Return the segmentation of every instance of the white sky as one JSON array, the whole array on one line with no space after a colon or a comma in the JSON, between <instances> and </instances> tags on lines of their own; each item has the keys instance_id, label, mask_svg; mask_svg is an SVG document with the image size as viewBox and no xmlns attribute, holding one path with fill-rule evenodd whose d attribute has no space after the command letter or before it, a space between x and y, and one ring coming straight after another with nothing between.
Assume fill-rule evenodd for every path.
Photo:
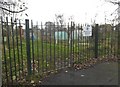
<instances>
[{"instance_id":1,"label":"white sky","mask_svg":"<svg viewBox=\"0 0 120 87\"><path fill-rule=\"evenodd\" d=\"M64 18L67 23L69 17L72 16L74 17L74 21L78 23L91 23L91 18L92 20L96 19L96 23L105 23L105 12L106 14L107 19L115 18L114 17L114 15L112 16L109 15L113 12L114 12L114 11L117 7L117 5L114 5L110 3L108 3L103 0L26 0L28 3L28 8L27 12L29 16L28 18L32 19L36 21L40 21L44 22L49 21L55 21L55 14L59 14L59 13L64 15ZM97 14L97 16L95 19L95 15Z\"/></svg>"}]
</instances>

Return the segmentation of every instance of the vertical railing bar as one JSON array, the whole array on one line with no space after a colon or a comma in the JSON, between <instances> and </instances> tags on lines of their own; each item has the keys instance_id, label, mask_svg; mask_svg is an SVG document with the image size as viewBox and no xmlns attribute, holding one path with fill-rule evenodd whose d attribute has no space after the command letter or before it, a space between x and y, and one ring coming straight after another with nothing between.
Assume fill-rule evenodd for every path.
<instances>
[{"instance_id":1,"label":"vertical railing bar","mask_svg":"<svg viewBox=\"0 0 120 87\"><path fill-rule=\"evenodd\" d=\"M113 55L115 54L112 54L111 50L112 50L111 45L111 38L112 32L111 34L112 29L112 25L111 28L109 30L109 49L110 47L109 54L110 57L111 53L113 57ZM114 36L113 35L113 37L114 37Z\"/></svg>"},{"instance_id":2,"label":"vertical railing bar","mask_svg":"<svg viewBox=\"0 0 120 87\"><path fill-rule=\"evenodd\" d=\"M14 27L13 23L13 19L11 17L11 24L12 32L12 36L13 44L12 42L13 46L13 50L14 62L14 66L15 70L16 82L17 80L17 74L16 71L17 73L16 65L16 61L15 50L15 46L14 42L15 44L14 37L15 35L14 34L13 25Z\"/></svg>"},{"instance_id":3,"label":"vertical railing bar","mask_svg":"<svg viewBox=\"0 0 120 87\"><path fill-rule=\"evenodd\" d=\"M113 35L112 31L113 33L113 26L111 24L111 28L109 32L110 32L109 35L110 33L109 37L110 49L109 53L111 56L112 52L111 51L112 49L111 44L112 46L112 41L111 40Z\"/></svg>"},{"instance_id":4,"label":"vertical railing bar","mask_svg":"<svg viewBox=\"0 0 120 87\"><path fill-rule=\"evenodd\" d=\"M116 28L115 30L111 29L114 31L113 35L115 36L113 36L115 39L115 56L113 57L117 57L117 48L116 50L117 46L116 48L117 44L117 38L118 40L117 35L119 34L116 34Z\"/></svg>"},{"instance_id":5,"label":"vertical railing bar","mask_svg":"<svg viewBox=\"0 0 120 87\"><path fill-rule=\"evenodd\" d=\"M99 56L101 57L102 53L101 49L102 47L101 42L102 44L102 36L101 29L101 25L99 25L99 54L100 52Z\"/></svg>"},{"instance_id":6,"label":"vertical railing bar","mask_svg":"<svg viewBox=\"0 0 120 87\"><path fill-rule=\"evenodd\" d=\"M63 53L64 53L63 60L64 58L63 68L65 68L65 64L66 52L65 50L66 46L65 47L66 43L66 37L65 36L66 30L65 29L67 28L64 28L64 37L63 44L64 48ZM66 27L66 23L64 26ZM66 36L67 36L67 35L66 34Z\"/></svg>"},{"instance_id":7,"label":"vertical railing bar","mask_svg":"<svg viewBox=\"0 0 120 87\"><path fill-rule=\"evenodd\" d=\"M85 45L86 57L85 62L86 62L88 57L88 53L87 46L88 36L86 36L85 41Z\"/></svg>"},{"instance_id":8,"label":"vertical railing bar","mask_svg":"<svg viewBox=\"0 0 120 87\"><path fill-rule=\"evenodd\" d=\"M103 29L105 29L101 32L103 32L103 37L104 35L103 40L103 51L102 49L103 53L103 59L106 53L104 52L106 52L105 49L106 45L105 44L105 30L106 32L105 25Z\"/></svg>"},{"instance_id":9,"label":"vertical railing bar","mask_svg":"<svg viewBox=\"0 0 120 87\"><path fill-rule=\"evenodd\" d=\"M104 43L105 38L104 37L105 34L104 33L105 30L103 26L103 28L101 27L102 30L101 31L102 40L101 44L101 52L102 51L101 53L101 55L102 53L101 58L103 58L105 51L106 50L103 50L102 49L104 49L104 46L106 45L103 45ZM99 24L99 26L100 26L100 25Z\"/></svg>"},{"instance_id":10,"label":"vertical railing bar","mask_svg":"<svg viewBox=\"0 0 120 87\"><path fill-rule=\"evenodd\" d=\"M51 61L52 63L51 51L51 27L52 25L50 23L50 62L49 60L50 64L50 69L52 68L52 64Z\"/></svg>"},{"instance_id":11,"label":"vertical railing bar","mask_svg":"<svg viewBox=\"0 0 120 87\"><path fill-rule=\"evenodd\" d=\"M110 36L110 44L111 42L110 46L111 50L110 49L110 54L112 54L116 53L115 52L112 48L112 42L113 44L112 39L114 41L113 37L114 38L115 37L114 34L113 25L111 25L112 29L111 27ZM114 56L115 56L116 55L114 55ZM113 53L113 52L114 52L114 53Z\"/></svg>"},{"instance_id":12,"label":"vertical railing bar","mask_svg":"<svg viewBox=\"0 0 120 87\"><path fill-rule=\"evenodd\" d=\"M42 47L42 61L41 59L42 63L42 75L44 71L44 58L43 53L44 55L43 50L43 29L42 25L43 26L41 21L41 29L42 35L41 33L42 37L41 35L42 39L41 38L42 42L41 40L42 45L41 43Z\"/></svg>"},{"instance_id":13,"label":"vertical railing bar","mask_svg":"<svg viewBox=\"0 0 120 87\"><path fill-rule=\"evenodd\" d=\"M33 76L35 73L35 67L34 54L34 41L33 37L34 39L33 30L33 21L31 19L31 26L32 36L31 40L32 38L32 61L33 65L32 63L33 71Z\"/></svg>"},{"instance_id":14,"label":"vertical railing bar","mask_svg":"<svg viewBox=\"0 0 120 87\"><path fill-rule=\"evenodd\" d=\"M80 58L81 62L84 55L84 44L83 46L84 41L83 30L83 25L81 23L81 28L82 32L81 30L82 37L80 38L82 39L81 42L82 47L81 45L82 50L81 55L81 60Z\"/></svg>"},{"instance_id":15,"label":"vertical railing bar","mask_svg":"<svg viewBox=\"0 0 120 87\"><path fill-rule=\"evenodd\" d=\"M82 35L82 51L83 49L81 61L83 61L80 63L84 62L83 59L85 57L84 52L85 54L84 49L84 40L85 36ZM83 33L83 29L84 25L82 25L82 31Z\"/></svg>"},{"instance_id":16,"label":"vertical railing bar","mask_svg":"<svg viewBox=\"0 0 120 87\"><path fill-rule=\"evenodd\" d=\"M57 53L58 57L58 64L57 62L58 66L57 64L59 70L59 59L60 61L59 57L60 59L59 54L59 24L57 23L58 30L57 34L58 32L57 36L58 34L58 44L57 42L58 46L58 55Z\"/></svg>"},{"instance_id":17,"label":"vertical railing bar","mask_svg":"<svg viewBox=\"0 0 120 87\"><path fill-rule=\"evenodd\" d=\"M88 57L88 49L87 51L88 47L88 36L86 36L86 49L85 49L87 54L86 55L86 60L85 63L87 61Z\"/></svg>"},{"instance_id":18,"label":"vertical railing bar","mask_svg":"<svg viewBox=\"0 0 120 87\"><path fill-rule=\"evenodd\" d=\"M77 33L76 24L74 23L75 35L74 48L74 62L77 62L77 58L78 59L76 55L78 54L76 54L77 44L76 46L77 42Z\"/></svg>"},{"instance_id":19,"label":"vertical railing bar","mask_svg":"<svg viewBox=\"0 0 120 87\"><path fill-rule=\"evenodd\" d=\"M85 36L83 36L83 54L82 62L84 62L84 59L83 58L85 58ZM84 24L83 28L85 26Z\"/></svg>"},{"instance_id":20,"label":"vertical railing bar","mask_svg":"<svg viewBox=\"0 0 120 87\"><path fill-rule=\"evenodd\" d=\"M69 64L68 60L69 62L69 56L70 58L69 54L70 56L69 49L70 45L69 47L70 34L69 27L69 22L67 27L68 29L68 46L67 55L67 59L66 64L67 62L66 67L68 67L68 62Z\"/></svg>"},{"instance_id":21,"label":"vertical railing bar","mask_svg":"<svg viewBox=\"0 0 120 87\"><path fill-rule=\"evenodd\" d=\"M115 28L115 31L114 28L112 26L112 31L113 29L115 33L116 42L115 49L116 47L116 52L115 57L117 57L117 53L118 49L117 51L118 47L118 42L117 44L118 40L118 31L117 33ZM112 32L111 31L111 33L112 33ZM111 47L111 49L112 49L112 48Z\"/></svg>"},{"instance_id":22,"label":"vertical railing bar","mask_svg":"<svg viewBox=\"0 0 120 87\"><path fill-rule=\"evenodd\" d=\"M89 60L89 37L91 36L87 36L87 60Z\"/></svg>"},{"instance_id":23,"label":"vertical railing bar","mask_svg":"<svg viewBox=\"0 0 120 87\"><path fill-rule=\"evenodd\" d=\"M58 41L58 37L57 33L58 35L57 26L58 28L57 23L54 23L54 39L55 37L54 41L55 39L54 46L55 44L54 48L55 46L54 50L55 52L54 53L55 59L54 57L55 61L54 64L55 62L55 70L57 70L57 63L58 59L57 61L58 57L57 51ZM56 58L57 58L57 59L56 60Z\"/></svg>"},{"instance_id":24,"label":"vertical railing bar","mask_svg":"<svg viewBox=\"0 0 120 87\"><path fill-rule=\"evenodd\" d=\"M20 36L20 45L21 53L21 57L22 65L21 63L22 69L21 67L22 71L22 75L23 73L23 53L22 42L22 38L21 33L22 35L22 29L20 28L21 26L20 20L19 19L19 24Z\"/></svg>"},{"instance_id":25,"label":"vertical railing bar","mask_svg":"<svg viewBox=\"0 0 120 87\"><path fill-rule=\"evenodd\" d=\"M116 30L116 29L112 31L114 31L113 35L115 36L113 36L115 39L114 43L115 41L115 48L114 46L115 50L115 56L113 57L117 57L117 46L116 48L117 44L117 38L118 40L117 35L119 34L116 34ZM119 32L118 31L118 33L119 33Z\"/></svg>"},{"instance_id":26,"label":"vertical railing bar","mask_svg":"<svg viewBox=\"0 0 120 87\"><path fill-rule=\"evenodd\" d=\"M84 48L85 56L84 63L85 63L87 58L87 54L85 53L87 53L86 46L86 42L87 38L86 40L87 36L85 36L84 41L85 45L84 43Z\"/></svg>"},{"instance_id":27,"label":"vertical railing bar","mask_svg":"<svg viewBox=\"0 0 120 87\"><path fill-rule=\"evenodd\" d=\"M86 49L87 53L86 58L86 62L88 59L88 37L90 36L86 36Z\"/></svg>"},{"instance_id":28,"label":"vertical railing bar","mask_svg":"<svg viewBox=\"0 0 120 87\"><path fill-rule=\"evenodd\" d=\"M72 21L71 23L71 27L70 28L71 34L70 47L70 66L72 66L72 57L73 59L72 54Z\"/></svg>"},{"instance_id":29,"label":"vertical railing bar","mask_svg":"<svg viewBox=\"0 0 120 87\"><path fill-rule=\"evenodd\" d=\"M114 30L113 29L112 27L112 31L111 35L113 38L112 42L114 43L113 49L110 50L112 50L112 54L111 52L113 58L114 56L115 58L115 48L116 44L115 35L116 35Z\"/></svg>"},{"instance_id":30,"label":"vertical railing bar","mask_svg":"<svg viewBox=\"0 0 120 87\"><path fill-rule=\"evenodd\" d=\"M85 61L86 56L85 53L86 53L85 50L85 37L87 36L83 36L83 55L84 53L83 58L85 58L81 60L84 61L82 63L86 62Z\"/></svg>"},{"instance_id":31,"label":"vertical railing bar","mask_svg":"<svg viewBox=\"0 0 120 87\"><path fill-rule=\"evenodd\" d=\"M85 47L84 49L85 53L85 57L84 62L85 64L87 57L87 53L86 55L87 52L86 47L87 47L86 43L87 39L87 36L85 36L85 43L84 47Z\"/></svg>"},{"instance_id":32,"label":"vertical railing bar","mask_svg":"<svg viewBox=\"0 0 120 87\"><path fill-rule=\"evenodd\" d=\"M114 38L113 39L115 38L115 40L114 43L116 44L114 45L114 49L116 50L116 54L117 54L117 49L115 49L117 44L117 40L118 38L117 38L117 34L116 33L117 32L116 29L115 30L112 30L112 33L114 34L112 35ZM117 55L113 56L116 57ZM118 31L118 34L120 31ZM119 43L118 46L119 46ZM113 32L114 32L114 33ZM114 35L114 36L113 35ZM118 41L119 41L119 40ZM119 48L119 47L118 47Z\"/></svg>"},{"instance_id":33,"label":"vertical railing bar","mask_svg":"<svg viewBox=\"0 0 120 87\"><path fill-rule=\"evenodd\" d=\"M74 60L74 22L71 23L73 23L72 28L72 41L73 39L72 44L72 61L71 61L73 64Z\"/></svg>"},{"instance_id":34,"label":"vertical railing bar","mask_svg":"<svg viewBox=\"0 0 120 87\"><path fill-rule=\"evenodd\" d=\"M95 58L98 58L98 31L99 27L98 29L98 24L96 24L95 29Z\"/></svg>"},{"instance_id":35,"label":"vertical railing bar","mask_svg":"<svg viewBox=\"0 0 120 87\"><path fill-rule=\"evenodd\" d=\"M91 33L92 34L89 40L89 45L90 43L89 48L89 55L90 59L93 58L92 55L92 41L93 37L92 39L93 35L93 26L91 25L92 30Z\"/></svg>"},{"instance_id":36,"label":"vertical railing bar","mask_svg":"<svg viewBox=\"0 0 120 87\"><path fill-rule=\"evenodd\" d=\"M48 60L47 55L48 54L47 51L47 27L45 31L46 31L45 35L46 34L46 73L47 71L47 65L48 61L47 60Z\"/></svg>"},{"instance_id":37,"label":"vertical railing bar","mask_svg":"<svg viewBox=\"0 0 120 87\"><path fill-rule=\"evenodd\" d=\"M99 52L101 53L100 56L101 58L103 53L102 50L101 52L103 38L102 34L102 30L101 25L99 25L100 30L99 33L100 38L99 36L100 40L100 45Z\"/></svg>"},{"instance_id":38,"label":"vertical railing bar","mask_svg":"<svg viewBox=\"0 0 120 87\"><path fill-rule=\"evenodd\" d=\"M77 58L78 59L76 55L78 54L76 54L77 44L77 30L76 25L78 25L74 23L75 35L74 48L74 62L77 62Z\"/></svg>"},{"instance_id":39,"label":"vertical railing bar","mask_svg":"<svg viewBox=\"0 0 120 87\"><path fill-rule=\"evenodd\" d=\"M12 70L12 66L11 62L12 64L11 53L10 40L10 29L9 31L10 28L8 22L8 17L6 17L7 27L7 34L8 38L7 36L8 44L7 42L8 46L9 53L10 63L10 76L13 83L12 72L13 74Z\"/></svg>"},{"instance_id":40,"label":"vertical railing bar","mask_svg":"<svg viewBox=\"0 0 120 87\"><path fill-rule=\"evenodd\" d=\"M98 38L98 55L99 57L100 53L99 48L100 48L99 45L100 38ZM100 27L101 26L98 26L98 30ZM99 37L99 31L98 33L98 37Z\"/></svg>"},{"instance_id":41,"label":"vertical railing bar","mask_svg":"<svg viewBox=\"0 0 120 87\"><path fill-rule=\"evenodd\" d=\"M116 27L115 28L113 27L113 30L114 32L113 35L114 35L114 38L117 38L115 39L116 40L116 45L115 48L116 48L116 53L114 57L120 58L118 56L119 55L119 52L118 52L120 48L119 48L119 39L120 37L119 37L119 33L120 31L118 31ZM113 44L111 46L113 48ZM111 40L112 43L112 40ZM116 35L116 34L118 34ZM114 26L114 25L113 25ZM115 30L114 30L115 29ZM112 52L113 52L113 51Z\"/></svg>"},{"instance_id":42,"label":"vertical railing bar","mask_svg":"<svg viewBox=\"0 0 120 87\"><path fill-rule=\"evenodd\" d=\"M37 51L38 63L38 72L40 72L40 56L39 51L39 47L38 34L38 22L36 23L37 35L37 41L36 45L38 45L36 47Z\"/></svg>"},{"instance_id":43,"label":"vertical railing bar","mask_svg":"<svg viewBox=\"0 0 120 87\"><path fill-rule=\"evenodd\" d=\"M115 32L116 34L116 29L114 30L113 24L112 26L111 35L112 33L111 38L111 54L114 54L114 58L116 56L115 53L115 49L117 45L117 44L114 46L113 47L113 42L115 42L116 44L117 41L118 40L113 38L117 38ZM114 47L114 49L112 48ZM114 41L114 40L115 40L116 41ZM117 50L116 49L116 51L117 51Z\"/></svg>"},{"instance_id":44,"label":"vertical railing bar","mask_svg":"<svg viewBox=\"0 0 120 87\"><path fill-rule=\"evenodd\" d=\"M108 42L107 37L107 24L106 26L106 56L105 54L106 58L108 53L107 44L107 40Z\"/></svg>"},{"instance_id":45,"label":"vertical railing bar","mask_svg":"<svg viewBox=\"0 0 120 87\"><path fill-rule=\"evenodd\" d=\"M92 54L90 50L91 48L91 39L93 35L92 33L91 36L89 38L89 59L91 59L91 54ZM91 29L91 34L93 31L92 25L91 24L92 31Z\"/></svg>"},{"instance_id":46,"label":"vertical railing bar","mask_svg":"<svg viewBox=\"0 0 120 87\"><path fill-rule=\"evenodd\" d=\"M78 45L78 35L77 31L78 33L77 27L77 23L75 27L76 31L76 35L75 48L75 58L76 58L75 62L78 62L78 57L77 52L78 48L77 43Z\"/></svg>"},{"instance_id":47,"label":"vertical railing bar","mask_svg":"<svg viewBox=\"0 0 120 87\"><path fill-rule=\"evenodd\" d=\"M80 44L81 48L81 53L80 50L80 46L79 49L79 57L80 55L79 61L81 64L81 60L83 57L83 43L82 45L83 41L83 33L82 35L83 29L82 24L81 24L80 28L81 32L80 30L81 38Z\"/></svg>"},{"instance_id":48,"label":"vertical railing bar","mask_svg":"<svg viewBox=\"0 0 120 87\"><path fill-rule=\"evenodd\" d=\"M73 47L72 52L73 50L73 54L72 57L73 55L72 63L74 63L74 47L75 43L74 45L75 38L74 35L75 29L75 25L73 21Z\"/></svg>"},{"instance_id":49,"label":"vertical railing bar","mask_svg":"<svg viewBox=\"0 0 120 87\"><path fill-rule=\"evenodd\" d=\"M116 57L119 58L120 56L120 44L119 46L120 42L120 22L116 27L115 32L115 36L117 39L116 45L117 43L116 52ZM117 36L116 34L117 32ZM119 61L119 60L118 59L118 61Z\"/></svg>"},{"instance_id":50,"label":"vertical railing bar","mask_svg":"<svg viewBox=\"0 0 120 87\"><path fill-rule=\"evenodd\" d=\"M56 69L56 65L55 64L56 60L55 57L56 59L55 48L55 22L53 26L54 30L54 71Z\"/></svg>"},{"instance_id":51,"label":"vertical railing bar","mask_svg":"<svg viewBox=\"0 0 120 87\"><path fill-rule=\"evenodd\" d=\"M62 49L62 23L61 26L61 30L60 28L61 34L61 38L60 36L61 40L61 44L60 42L61 46L60 49L61 47L61 53L60 57L61 61L60 59L61 65L61 70L62 68L62 60L63 62L62 56L63 58Z\"/></svg>"},{"instance_id":52,"label":"vertical railing bar","mask_svg":"<svg viewBox=\"0 0 120 87\"><path fill-rule=\"evenodd\" d=\"M106 46L107 48L107 41L106 43L107 39L106 38L107 34L106 36L107 28L106 23L105 25L105 56L106 58L107 51Z\"/></svg>"},{"instance_id":53,"label":"vertical railing bar","mask_svg":"<svg viewBox=\"0 0 120 87\"><path fill-rule=\"evenodd\" d=\"M60 70L60 58L61 60L60 55L60 35L59 37L60 29L60 24L58 24L58 33L59 31L58 36L58 57L59 59L58 64Z\"/></svg>"},{"instance_id":54,"label":"vertical railing bar","mask_svg":"<svg viewBox=\"0 0 120 87\"><path fill-rule=\"evenodd\" d=\"M15 26L16 24L16 38L17 44L16 42L17 46L17 51L18 63L18 67L19 77L20 75L20 63L19 52L19 48L18 41L19 43L18 38L19 40L18 36L18 32L17 23L17 19L15 19L16 21Z\"/></svg>"},{"instance_id":55,"label":"vertical railing bar","mask_svg":"<svg viewBox=\"0 0 120 87\"><path fill-rule=\"evenodd\" d=\"M109 48L110 50L109 46L110 42L109 44L109 31L107 27L107 47L108 45L107 52L107 58L110 54L109 53Z\"/></svg>"},{"instance_id":56,"label":"vertical railing bar","mask_svg":"<svg viewBox=\"0 0 120 87\"><path fill-rule=\"evenodd\" d=\"M88 61L90 58L90 36L88 36Z\"/></svg>"},{"instance_id":57,"label":"vertical railing bar","mask_svg":"<svg viewBox=\"0 0 120 87\"><path fill-rule=\"evenodd\" d=\"M87 42L88 36L85 36L85 47L86 55L85 62L86 62L88 54L87 47Z\"/></svg>"},{"instance_id":58,"label":"vertical railing bar","mask_svg":"<svg viewBox=\"0 0 120 87\"><path fill-rule=\"evenodd\" d=\"M79 44L78 39L79 34L78 36L78 34L77 23L75 27L76 31L76 35L75 48L75 58L76 58L75 62L78 63L78 52L77 54L78 50L78 42Z\"/></svg>"},{"instance_id":59,"label":"vertical railing bar","mask_svg":"<svg viewBox=\"0 0 120 87\"><path fill-rule=\"evenodd\" d=\"M86 36L86 54L87 52L86 58L86 60L85 63L88 59L88 49L87 51L88 47L88 37L90 36Z\"/></svg>"},{"instance_id":60,"label":"vertical railing bar","mask_svg":"<svg viewBox=\"0 0 120 87\"><path fill-rule=\"evenodd\" d=\"M8 73L7 62L6 55L6 51L5 46L6 48L4 40L4 34L3 21L3 17L1 17L1 21L2 29L2 41L3 45L2 43L3 47L4 52L3 50L4 54L5 67L5 72L7 80L7 85L8 83L8 75L7 71ZM5 24L5 26L6 26L6 25Z\"/></svg>"},{"instance_id":61,"label":"vertical railing bar","mask_svg":"<svg viewBox=\"0 0 120 87\"><path fill-rule=\"evenodd\" d=\"M82 33L82 41L81 46L82 44L81 48L82 46L82 53L81 62L83 60L84 56L84 37ZM84 25L81 25L82 31L83 34L83 29Z\"/></svg>"},{"instance_id":62,"label":"vertical railing bar","mask_svg":"<svg viewBox=\"0 0 120 87\"><path fill-rule=\"evenodd\" d=\"M102 55L100 50L101 48L101 35L102 37L101 32L101 27L100 29L101 26L99 24L99 29L98 36L99 34L98 43L98 56L101 56Z\"/></svg>"},{"instance_id":63,"label":"vertical railing bar","mask_svg":"<svg viewBox=\"0 0 120 87\"><path fill-rule=\"evenodd\" d=\"M115 50L114 49L115 49L116 43L116 41L114 41L116 37L115 31L112 29L112 38L113 36L112 42L115 43L115 44L111 46L114 46L112 48L115 48L113 49L112 49L112 52L111 55L112 53L115 58L114 52L115 54Z\"/></svg>"},{"instance_id":64,"label":"vertical railing bar","mask_svg":"<svg viewBox=\"0 0 120 87\"><path fill-rule=\"evenodd\" d=\"M120 25L119 27L120 24L117 25L119 26L116 27L114 32L116 33L114 34L117 42L115 43L117 44L116 49L116 53L115 57L119 58L120 56L119 57L120 53L120 50L119 52L120 47L119 43L120 45ZM117 32L117 36L116 34Z\"/></svg>"},{"instance_id":65,"label":"vertical railing bar","mask_svg":"<svg viewBox=\"0 0 120 87\"><path fill-rule=\"evenodd\" d=\"M114 37L113 33L112 33L113 31L112 31L112 25L109 31L109 47L110 47L110 50L109 50L109 57L112 54L112 57L114 54L112 54L111 50L113 49L111 48L111 40L112 38L111 38L113 36ZM112 32L111 31L112 31Z\"/></svg>"},{"instance_id":66,"label":"vertical railing bar","mask_svg":"<svg viewBox=\"0 0 120 87\"><path fill-rule=\"evenodd\" d=\"M117 27L118 30L115 32L118 32L118 38L117 36L118 40L118 44L117 55L118 59L120 57L120 44L119 46L120 42L120 22ZM118 61L119 61L120 60L118 60Z\"/></svg>"},{"instance_id":67,"label":"vertical railing bar","mask_svg":"<svg viewBox=\"0 0 120 87\"><path fill-rule=\"evenodd\" d=\"M95 43L94 45L95 35L95 28L96 27L92 26L93 30L92 28L93 31L92 32L91 44L92 42L91 47L92 45L92 52L91 55L92 53L92 58L90 59L94 58L94 49L95 51L94 47Z\"/></svg>"},{"instance_id":68,"label":"vertical railing bar","mask_svg":"<svg viewBox=\"0 0 120 87\"><path fill-rule=\"evenodd\" d=\"M88 36L88 57L90 60L90 40L91 36ZM91 25L90 24L90 26L91 26Z\"/></svg>"},{"instance_id":69,"label":"vertical railing bar","mask_svg":"<svg viewBox=\"0 0 120 87\"><path fill-rule=\"evenodd\" d=\"M79 44L80 40L79 42L80 38L80 34L79 36L80 32L79 23L78 26L78 55L77 53L78 56L78 60L77 60L79 64L80 60L79 62L80 57L79 52L79 47L80 45Z\"/></svg>"}]
</instances>

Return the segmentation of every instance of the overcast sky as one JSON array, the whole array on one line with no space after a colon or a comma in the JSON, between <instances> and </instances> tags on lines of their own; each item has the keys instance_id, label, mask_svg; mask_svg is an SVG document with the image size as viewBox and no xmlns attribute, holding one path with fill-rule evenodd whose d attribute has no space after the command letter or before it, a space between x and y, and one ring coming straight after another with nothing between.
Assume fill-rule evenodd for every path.
<instances>
[{"instance_id":1,"label":"overcast sky","mask_svg":"<svg viewBox=\"0 0 120 87\"><path fill-rule=\"evenodd\" d=\"M68 18L71 16L73 16L73 20L78 23L91 23L91 19L93 21L95 18L96 19L96 23L105 23L105 14L107 18L108 19L110 20L114 18L114 15L112 16L109 15L115 11L116 8L117 10L117 5L112 4L108 2L105 2L105 0L25 0L28 4L28 8L27 12L29 16L28 18L32 19L36 21L40 21L44 22L49 21L55 21L55 14L63 14L64 16L65 23L66 22L68 22ZM95 17L95 15L97 15L96 18Z\"/></svg>"},{"instance_id":2,"label":"overcast sky","mask_svg":"<svg viewBox=\"0 0 120 87\"><path fill-rule=\"evenodd\" d=\"M29 9L28 10L27 12L29 16L29 18L36 20L43 21L55 21L55 14L63 14L64 16L65 21L67 22L69 17L72 16L73 16L73 20L80 23L90 23L92 22L90 21L95 19L95 15L97 15L96 18L96 22L99 23L104 23L105 21L105 14L107 18L108 19L112 19L114 16L115 15L111 16L110 15L113 11L114 13L114 11L117 7L118 6L110 3L105 2L105 0L27 0Z\"/></svg>"}]
</instances>

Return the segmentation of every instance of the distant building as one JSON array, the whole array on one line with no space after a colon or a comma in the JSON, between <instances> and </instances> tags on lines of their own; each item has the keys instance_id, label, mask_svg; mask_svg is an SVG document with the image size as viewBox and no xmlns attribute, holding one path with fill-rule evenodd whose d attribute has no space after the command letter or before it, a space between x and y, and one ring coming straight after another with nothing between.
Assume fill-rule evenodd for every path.
<instances>
[{"instance_id":1,"label":"distant building","mask_svg":"<svg viewBox=\"0 0 120 87\"><path fill-rule=\"evenodd\" d=\"M55 26L53 22L46 22L45 25L45 32L49 33L53 33L53 32L55 28Z\"/></svg>"},{"instance_id":2,"label":"distant building","mask_svg":"<svg viewBox=\"0 0 120 87\"><path fill-rule=\"evenodd\" d=\"M55 35L55 39L58 40L56 39L61 40L67 40L68 38L68 33L64 31L59 31L57 32L56 30Z\"/></svg>"}]
</instances>

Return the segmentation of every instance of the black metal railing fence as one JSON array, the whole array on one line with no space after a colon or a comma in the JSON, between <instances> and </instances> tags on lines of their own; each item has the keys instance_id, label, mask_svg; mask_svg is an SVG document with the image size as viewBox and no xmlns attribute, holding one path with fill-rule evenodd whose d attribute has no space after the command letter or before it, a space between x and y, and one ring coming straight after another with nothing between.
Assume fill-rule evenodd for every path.
<instances>
[{"instance_id":1,"label":"black metal railing fence","mask_svg":"<svg viewBox=\"0 0 120 87\"><path fill-rule=\"evenodd\" d=\"M118 45L120 40L118 40L119 36L119 26L116 27L109 24L104 25L100 25L96 24L96 25L92 27L92 36L84 36L82 35L83 31L83 26L79 24L75 24L74 22L69 23L65 25L61 25L57 23L49 23L48 25L44 25L43 23L38 24L38 23L34 24L33 21L30 21L26 18L25 23L21 23L21 21L17 20L14 22L12 18L9 22L8 17L4 21L1 17L3 48L2 59L3 83L6 84L12 84L17 82L24 81L23 82L30 79L29 76L36 76L40 78L46 77L45 76L45 75L51 72L55 72L57 70L68 67L72 67L74 63L84 63L89 60L93 58L109 58L113 57L114 58L118 57L119 52L119 45Z\"/></svg>"}]
</instances>

